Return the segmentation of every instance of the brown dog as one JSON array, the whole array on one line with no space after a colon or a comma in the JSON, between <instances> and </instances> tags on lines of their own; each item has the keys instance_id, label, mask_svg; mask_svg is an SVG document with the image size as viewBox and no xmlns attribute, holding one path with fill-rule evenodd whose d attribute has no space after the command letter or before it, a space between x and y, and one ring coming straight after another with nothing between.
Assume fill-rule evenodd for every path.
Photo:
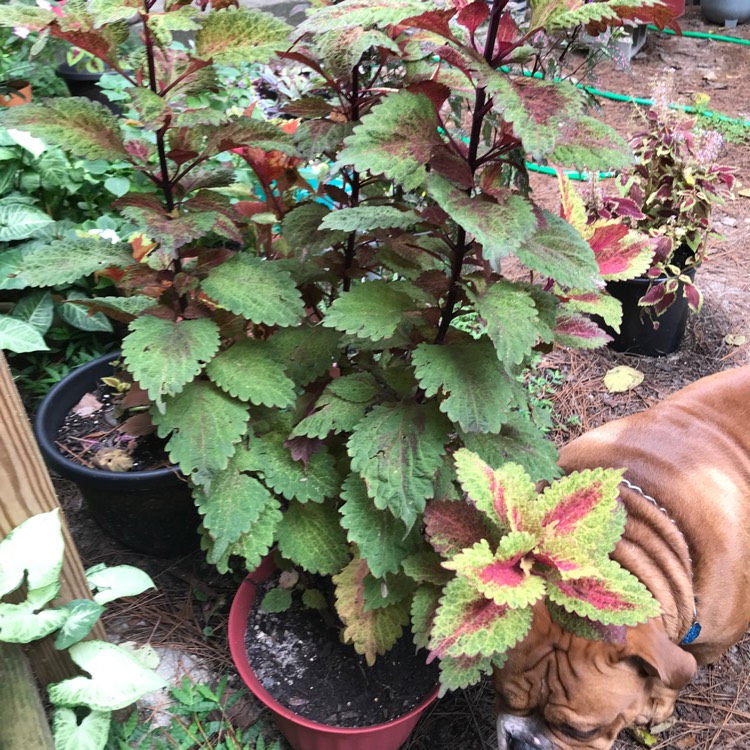
<instances>
[{"instance_id":1,"label":"brown dog","mask_svg":"<svg viewBox=\"0 0 750 750\"><path fill-rule=\"evenodd\" d=\"M505 666L493 678L498 692L498 737L500 750L608 750L624 726L661 722L671 715L678 690L691 680L699 665L716 659L742 636L750 620L750 366L703 378L646 411L604 425L571 442L561 451L560 464L565 472L596 467L628 468L624 477L637 488L621 485L621 499L629 515L625 533L612 556L646 585L662 606L662 616L627 631L625 642L617 644L586 640L564 631L552 622L543 604L535 610L531 633L513 650Z\"/></svg>"}]
</instances>

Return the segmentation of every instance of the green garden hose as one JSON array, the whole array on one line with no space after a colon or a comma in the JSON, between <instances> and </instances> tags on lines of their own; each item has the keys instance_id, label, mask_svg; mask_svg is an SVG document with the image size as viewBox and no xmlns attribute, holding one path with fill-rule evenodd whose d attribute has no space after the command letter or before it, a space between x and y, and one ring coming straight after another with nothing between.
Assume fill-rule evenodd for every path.
<instances>
[{"instance_id":1,"label":"green garden hose","mask_svg":"<svg viewBox=\"0 0 750 750\"><path fill-rule=\"evenodd\" d=\"M703 32L682 31L680 35L682 36L696 38L709 39L715 41L735 43L750 46L750 40L729 36ZM658 31L662 33L673 35L678 34L675 31L666 29L660 29L653 25L647 25L648 30Z\"/></svg>"}]
</instances>

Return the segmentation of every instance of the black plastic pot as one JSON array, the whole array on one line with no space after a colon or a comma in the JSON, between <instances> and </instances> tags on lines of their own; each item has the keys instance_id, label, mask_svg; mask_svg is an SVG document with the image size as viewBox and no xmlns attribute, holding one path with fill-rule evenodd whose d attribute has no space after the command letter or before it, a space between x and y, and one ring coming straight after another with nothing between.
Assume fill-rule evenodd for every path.
<instances>
[{"instance_id":1,"label":"black plastic pot","mask_svg":"<svg viewBox=\"0 0 750 750\"><path fill-rule=\"evenodd\" d=\"M53 387L41 404L35 418L34 431L47 467L59 475L76 483L94 520L112 537L133 550L157 557L169 557L195 550L199 543L197 528L200 521L187 484L176 467L137 472L118 473L85 467L64 456L56 446L57 435L67 415L85 393L94 390L100 378L112 374L114 370L110 363L119 356L115 352L98 358L74 370Z\"/></svg>"},{"instance_id":2,"label":"black plastic pot","mask_svg":"<svg viewBox=\"0 0 750 750\"><path fill-rule=\"evenodd\" d=\"M115 114L122 114L122 109L110 101L97 85L103 73L97 72L79 71L72 67L65 64L57 66L56 75L64 80L71 96L84 97L102 103Z\"/></svg>"},{"instance_id":3,"label":"black plastic pot","mask_svg":"<svg viewBox=\"0 0 750 750\"><path fill-rule=\"evenodd\" d=\"M684 337L689 311L689 306L683 292L684 283L680 282L675 302L662 314L656 320L658 327L654 327L654 322L648 309L638 305L639 301L648 290L651 280L647 278L638 278L624 281L607 282L607 291L622 303L623 318L619 334L606 326L604 327L614 340L608 345L616 351L630 354L653 357L667 356L678 349ZM695 275L693 268L686 274L693 280Z\"/></svg>"}]
</instances>

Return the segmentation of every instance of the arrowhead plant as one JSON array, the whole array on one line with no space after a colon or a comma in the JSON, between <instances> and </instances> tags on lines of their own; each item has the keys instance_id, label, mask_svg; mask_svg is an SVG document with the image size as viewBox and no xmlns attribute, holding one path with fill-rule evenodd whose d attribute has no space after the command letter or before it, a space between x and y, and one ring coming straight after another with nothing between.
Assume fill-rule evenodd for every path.
<instances>
[{"instance_id":1,"label":"arrowhead plant","mask_svg":"<svg viewBox=\"0 0 750 750\"><path fill-rule=\"evenodd\" d=\"M623 167L632 161L625 141L588 114L585 97L570 80L522 75L560 69L555 50L567 31L585 25L592 32L633 19L667 23L664 7L649 0L610 0L589 4L556 0L535 2L530 27L519 28L502 0L351 0L315 6L297 28L228 0L177 0L157 11L154 0L71 0L52 11L11 3L0 22L70 41L128 80L129 113L119 119L95 103L80 99L53 100L15 108L0 117L3 125L30 131L80 157L124 161L152 187L118 198L117 207L140 231L115 246L90 237L59 241L29 252L19 276L30 286L48 287L91 273L110 279L117 293L86 304L129 325L122 345L124 366L151 402L150 415L171 459L190 482L202 520L203 545L209 561L223 571L240 564L252 570L272 548L306 572L332 576L346 636L370 661L391 647L410 620L417 640L446 662L445 685L466 684L519 639L533 603L546 596L566 617L618 626L635 620L640 592L606 557L622 528L617 509L595 503L581 511L557 509L571 493L617 484L603 476L565 480L536 501L531 482L557 477L556 450L535 425L520 377L537 354L555 344L594 346L607 340L586 313L616 315L603 288L606 273L623 273L636 253L616 230L593 234L569 200L561 216L537 204L529 190L526 157L590 171ZM276 92L278 120L263 118L261 104L238 114L222 105L220 66L265 62L304 71L309 87L300 97ZM480 485L484 462L497 468L513 489L509 513L498 513L494 491ZM122 60L119 55L130 16L139 18L142 50ZM238 200L237 174L251 170L253 190ZM190 45L173 45L175 31L195 34ZM465 519L452 518L450 510L469 507Z\"/></svg>"}]
</instances>

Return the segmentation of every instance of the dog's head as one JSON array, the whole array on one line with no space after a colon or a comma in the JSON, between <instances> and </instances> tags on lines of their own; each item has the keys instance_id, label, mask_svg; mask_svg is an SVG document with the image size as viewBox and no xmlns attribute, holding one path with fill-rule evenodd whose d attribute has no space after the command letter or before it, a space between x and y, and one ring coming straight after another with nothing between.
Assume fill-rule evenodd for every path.
<instances>
[{"instance_id":1,"label":"dog's head","mask_svg":"<svg viewBox=\"0 0 750 750\"><path fill-rule=\"evenodd\" d=\"M587 640L562 630L542 606L535 609L533 626L527 637L511 651L503 668L495 671L494 681L498 696L498 738L500 750L609 750L621 729L632 724L647 724L663 721L671 715L678 690L690 680L697 670L695 659L668 639L660 622L655 620L627 630L624 642L620 643Z\"/></svg>"}]
</instances>

